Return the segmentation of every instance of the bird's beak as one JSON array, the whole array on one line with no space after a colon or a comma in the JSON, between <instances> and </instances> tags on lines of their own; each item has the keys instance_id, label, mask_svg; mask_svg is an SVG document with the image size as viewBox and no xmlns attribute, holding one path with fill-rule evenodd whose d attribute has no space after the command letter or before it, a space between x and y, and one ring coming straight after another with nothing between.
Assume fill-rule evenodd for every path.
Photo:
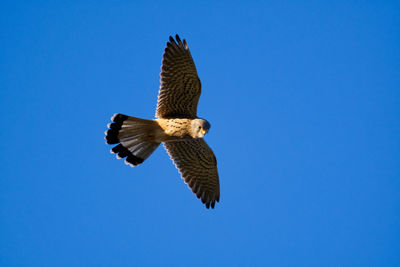
<instances>
[{"instance_id":1,"label":"bird's beak","mask_svg":"<svg viewBox=\"0 0 400 267\"><path fill-rule=\"evenodd\" d=\"M205 129L201 129L202 134L205 135L207 131Z\"/></svg>"}]
</instances>

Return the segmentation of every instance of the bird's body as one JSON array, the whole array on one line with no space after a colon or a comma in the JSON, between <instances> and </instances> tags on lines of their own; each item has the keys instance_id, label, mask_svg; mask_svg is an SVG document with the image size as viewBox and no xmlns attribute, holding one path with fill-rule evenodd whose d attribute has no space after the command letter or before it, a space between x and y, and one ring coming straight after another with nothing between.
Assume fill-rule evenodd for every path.
<instances>
[{"instance_id":1,"label":"bird's body","mask_svg":"<svg viewBox=\"0 0 400 267\"><path fill-rule=\"evenodd\" d=\"M161 142L170 141L178 141L184 139L198 138L199 137L196 133L192 128L192 122L196 120L197 119L189 119L184 118L180 119L155 119L155 120L161 128L164 135L161 134Z\"/></svg>"},{"instance_id":2,"label":"bird's body","mask_svg":"<svg viewBox=\"0 0 400 267\"><path fill-rule=\"evenodd\" d=\"M132 166L141 164L147 158L163 143L168 153L181 173L182 177L196 195L206 206L214 208L215 202L219 202L219 182L216 159L212 151L203 139L210 128L210 122L197 117L197 105L201 91L201 86L194 63L185 40L181 41L177 34L176 41L171 37L164 52L161 76L161 82L156 113L156 119L152 120L142 119L116 113L112 118L113 123L109 124L105 139L107 144L119 144L112 148L111 152L117 154L117 158L126 158L124 162Z\"/></svg>"}]
</instances>

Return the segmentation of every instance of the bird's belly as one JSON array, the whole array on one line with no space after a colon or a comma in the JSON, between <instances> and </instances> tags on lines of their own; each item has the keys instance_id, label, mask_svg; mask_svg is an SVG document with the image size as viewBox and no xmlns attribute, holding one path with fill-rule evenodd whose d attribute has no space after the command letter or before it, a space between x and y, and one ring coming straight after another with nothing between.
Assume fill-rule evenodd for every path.
<instances>
[{"instance_id":1,"label":"bird's belly","mask_svg":"<svg viewBox=\"0 0 400 267\"><path fill-rule=\"evenodd\" d=\"M190 119L156 119L160 127L156 130L155 134L155 138L157 142L173 141L176 141L188 139L192 138L189 133L187 125L190 123Z\"/></svg>"},{"instance_id":2,"label":"bird's belly","mask_svg":"<svg viewBox=\"0 0 400 267\"><path fill-rule=\"evenodd\" d=\"M157 142L176 141L188 139L190 139L192 138L189 134L181 132L171 131L158 131L155 133L154 140Z\"/></svg>"}]
</instances>

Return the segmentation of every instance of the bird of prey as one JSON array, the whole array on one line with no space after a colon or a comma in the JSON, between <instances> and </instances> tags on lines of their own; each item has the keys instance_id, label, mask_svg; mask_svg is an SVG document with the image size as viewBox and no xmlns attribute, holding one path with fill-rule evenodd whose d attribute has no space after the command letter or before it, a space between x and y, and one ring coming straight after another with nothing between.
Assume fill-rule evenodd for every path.
<instances>
[{"instance_id":1,"label":"bird of prey","mask_svg":"<svg viewBox=\"0 0 400 267\"><path fill-rule=\"evenodd\" d=\"M116 114L111 118L112 123L108 124L108 129L105 133L106 143L111 145L118 144L111 149L111 153L115 153L118 158L126 158L125 163L133 167L142 163L156 150L160 143L163 144L185 182L208 209L209 207L214 208L215 202L219 202L220 192L216 157L203 138L210 128L210 124L207 120L197 117L197 107L201 92L201 85L194 62L185 39L181 40L177 34L175 39L170 36L163 55L161 70L161 81L156 112L154 120L141 119L121 114Z\"/></svg>"}]
</instances>

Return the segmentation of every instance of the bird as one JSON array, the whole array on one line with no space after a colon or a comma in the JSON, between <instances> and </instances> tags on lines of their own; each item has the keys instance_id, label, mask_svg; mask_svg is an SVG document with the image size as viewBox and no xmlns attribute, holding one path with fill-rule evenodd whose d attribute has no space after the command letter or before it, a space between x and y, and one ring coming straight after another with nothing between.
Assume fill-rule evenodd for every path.
<instances>
[{"instance_id":1,"label":"bird","mask_svg":"<svg viewBox=\"0 0 400 267\"><path fill-rule=\"evenodd\" d=\"M132 167L142 164L162 143L184 181L196 196L204 204L207 209L215 207L215 203L220 201L220 185L216 158L212 150L205 141L204 137L210 129L211 125L208 121L197 116L197 108L201 92L201 83L187 43L185 39L181 40L178 34L174 38L170 36L163 54L160 77L160 84L155 119L143 119L117 113L113 115L105 133L106 144L115 145L110 152L116 155L118 159L125 158L125 163Z\"/></svg>"}]
</instances>

